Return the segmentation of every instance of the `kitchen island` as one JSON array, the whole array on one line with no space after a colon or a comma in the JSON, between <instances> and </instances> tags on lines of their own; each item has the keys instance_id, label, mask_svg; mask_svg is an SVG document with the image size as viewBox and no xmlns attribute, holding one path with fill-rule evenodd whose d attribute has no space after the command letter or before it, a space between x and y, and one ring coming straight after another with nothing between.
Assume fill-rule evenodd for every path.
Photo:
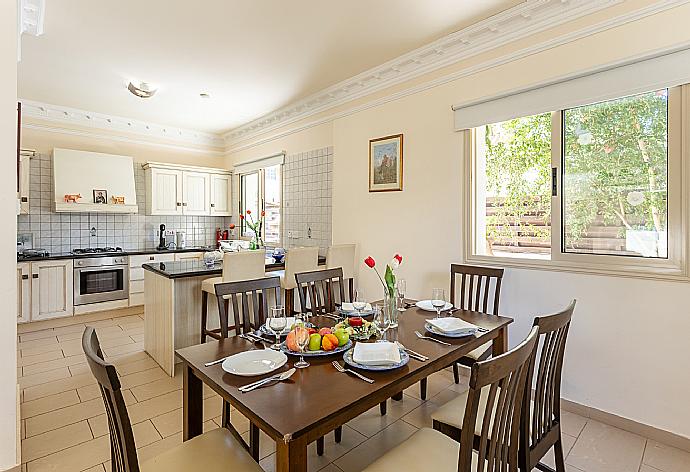
<instances>
[{"instance_id":1,"label":"kitchen island","mask_svg":"<svg viewBox=\"0 0 690 472\"><path fill-rule=\"evenodd\" d=\"M145 302L144 349L169 375L174 376L175 350L200 343L201 319L202 283L205 279L222 275L222 262L207 267L203 261L193 260L180 261L144 264L144 298ZM219 320L217 303L213 297L209 297L208 312L208 328L217 328ZM275 263L272 258L266 258L266 271L284 270L284 263ZM320 257L319 264L325 264L325 259Z\"/></svg>"}]
</instances>

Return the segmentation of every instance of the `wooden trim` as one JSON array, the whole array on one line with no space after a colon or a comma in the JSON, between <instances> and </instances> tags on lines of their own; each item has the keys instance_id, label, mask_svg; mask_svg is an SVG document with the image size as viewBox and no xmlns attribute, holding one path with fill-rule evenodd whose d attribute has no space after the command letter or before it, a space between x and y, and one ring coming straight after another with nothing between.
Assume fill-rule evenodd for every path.
<instances>
[{"instance_id":1,"label":"wooden trim","mask_svg":"<svg viewBox=\"0 0 690 472\"><path fill-rule=\"evenodd\" d=\"M586 418L592 419L600 422L659 442L685 451L690 452L690 438L627 418L623 417L593 407L587 406L561 397L561 404L562 410L577 414Z\"/></svg>"},{"instance_id":2,"label":"wooden trim","mask_svg":"<svg viewBox=\"0 0 690 472\"><path fill-rule=\"evenodd\" d=\"M370 193L379 192L403 191L404 170L403 161L404 138L402 133L398 134L386 136L369 140L369 157L368 180L368 188ZM371 152L372 144L378 141L381 141L399 138L400 142L399 151L399 166L400 166L398 188L382 189L372 189L372 177L371 173L372 165L372 156Z\"/></svg>"}]
</instances>

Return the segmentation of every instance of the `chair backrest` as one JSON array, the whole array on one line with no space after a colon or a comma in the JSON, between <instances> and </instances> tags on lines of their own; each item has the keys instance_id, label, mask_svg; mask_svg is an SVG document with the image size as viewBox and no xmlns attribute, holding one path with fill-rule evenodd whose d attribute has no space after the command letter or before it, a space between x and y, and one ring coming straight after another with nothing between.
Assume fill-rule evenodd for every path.
<instances>
[{"instance_id":1,"label":"chair backrest","mask_svg":"<svg viewBox=\"0 0 690 472\"><path fill-rule=\"evenodd\" d=\"M514 472L518 470L518 455L520 424L520 418L527 379L538 338L538 328L534 326L525 340L511 351L488 360L478 362L472 365L469 384L468 398L461 433L458 471L465 471L475 470L472 466L473 445L477 449L479 460L476 468L476 472ZM484 410L479 414L483 388L488 389ZM481 430L478 447L475 441L476 430ZM481 418L481 425L477 425L477 418Z\"/></svg>"},{"instance_id":2,"label":"chair backrest","mask_svg":"<svg viewBox=\"0 0 690 472\"><path fill-rule=\"evenodd\" d=\"M121 387L115 367L104 360L99 341L94 328L86 327L82 337L82 346L90 369L97 381L105 404L110 435L112 472L139 472L138 458L131 425L124 399L121 391Z\"/></svg>"},{"instance_id":3,"label":"chair backrest","mask_svg":"<svg viewBox=\"0 0 690 472\"><path fill-rule=\"evenodd\" d=\"M297 287L294 275L297 273L312 271L318 269L318 247L302 247L298 248L291 248L286 251L285 262L284 289L293 289Z\"/></svg>"},{"instance_id":4,"label":"chair backrest","mask_svg":"<svg viewBox=\"0 0 690 472\"><path fill-rule=\"evenodd\" d=\"M254 250L250 251L226 252L223 256L223 261L222 278L223 282L231 282L243 280L257 279L264 276L266 271L265 266L265 251L261 250Z\"/></svg>"},{"instance_id":5,"label":"chair backrest","mask_svg":"<svg viewBox=\"0 0 690 472\"><path fill-rule=\"evenodd\" d=\"M218 283L215 288L220 318L221 335L224 339L228 337L228 313L226 307L225 299L229 297L236 323L236 331L245 333L258 328L265 323L268 313L268 301L270 297L274 297L276 305L280 305L280 277L263 277L257 279Z\"/></svg>"},{"instance_id":6,"label":"chair backrest","mask_svg":"<svg viewBox=\"0 0 690 472\"><path fill-rule=\"evenodd\" d=\"M521 446L525 452L532 450L543 440L548 437L553 428L560 425L560 389L562 368L567 337L576 302L574 299L563 311L552 315L536 317L533 325L539 328L541 345L532 362L531 370L526 386L528 390L524 403L525 412L522 423ZM533 381L535 390L532 402L530 400Z\"/></svg>"},{"instance_id":7,"label":"chair backrest","mask_svg":"<svg viewBox=\"0 0 690 472\"><path fill-rule=\"evenodd\" d=\"M342 268L343 276L344 279L349 279L354 278L355 270L355 264L356 244L341 244L339 245L333 245L327 248L326 259L326 269Z\"/></svg>"},{"instance_id":8,"label":"chair backrest","mask_svg":"<svg viewBox=\"0 0 690 472\"><path fill-rule=\"evenodd\" d=\"M342 268L332 268L334 269L319 270L299 273L295 274L295 278L298 288L301 310L302 313L310 312L314 315L330 313L334 312L337 304L342 304L344 300L343 272ZM336 301L334 291L334 285L338 287L339 297Z\"/></svg>"},{"instance_id":9,"label":"chair backrest","mask_svg":"<svg viewBox=\"0 0 690 472\"><path fill-rule=\"evenodd\" d=\"M462 309L496 315L500 314L499 313L500 290L504 269L480 267L456 264L451 264L451 270L450 303L457 307ZM459 275L460 281L459 301L457 304L455 299L456 287L456 279ZM491 299L491 305L488 304Z\"/></svg>"}]
</instances>

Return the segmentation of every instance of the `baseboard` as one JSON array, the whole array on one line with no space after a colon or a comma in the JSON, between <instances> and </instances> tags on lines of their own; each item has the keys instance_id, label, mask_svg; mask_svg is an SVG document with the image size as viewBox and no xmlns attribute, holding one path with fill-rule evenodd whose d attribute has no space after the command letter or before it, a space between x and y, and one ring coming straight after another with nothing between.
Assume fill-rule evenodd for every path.
<instances>
[{"instance_id":1,"label":"baseboard","mask_svg":"<svg viewBox=\"0 0 690 472\"><path fill-rule=\"evenodd\" d=\"M16 465L8 469L5 469L1 471L0 472L21 472L21 464Z\"/></svg>"},{"instance_id":2,"label":"baseboard","mask_svg":"<svg viewBox=\"0 0 690 472\"><path fill-rule=\"evenodd\" d=\"M690 452L690 438L683 436L623 417L569 400L561 398L561 406L563 410L588 418L592 419L611 426L639 435L682 450Z\"/></svg>"}]
</instances>

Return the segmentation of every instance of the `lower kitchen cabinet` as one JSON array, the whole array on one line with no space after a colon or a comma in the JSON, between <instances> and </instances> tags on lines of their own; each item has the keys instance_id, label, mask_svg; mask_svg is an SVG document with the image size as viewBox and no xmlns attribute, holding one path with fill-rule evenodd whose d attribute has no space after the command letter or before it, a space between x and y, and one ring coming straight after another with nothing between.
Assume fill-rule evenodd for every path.
<instances>
[{"instance_id":1,"label":"lower kitchen cabinet","mask_svg":"<svg viewBox=\"0 0 690 472\"><path fill-rule=\"evenodd\" d=\"M30 321L31 311L31 265L29 262L17 263L17 323L24 323Z\"/></svg>"},{"instance_id":2,"label":"lower kitchen cabinet","mask_svg":"<svg viewBox=\"0 0 690 472\"><path fill-rule=\"evenodd\" d=\"M31 321L36 321L73 315L73 260L48 260L31 262Z\"/></svg>"}]
</instances>

